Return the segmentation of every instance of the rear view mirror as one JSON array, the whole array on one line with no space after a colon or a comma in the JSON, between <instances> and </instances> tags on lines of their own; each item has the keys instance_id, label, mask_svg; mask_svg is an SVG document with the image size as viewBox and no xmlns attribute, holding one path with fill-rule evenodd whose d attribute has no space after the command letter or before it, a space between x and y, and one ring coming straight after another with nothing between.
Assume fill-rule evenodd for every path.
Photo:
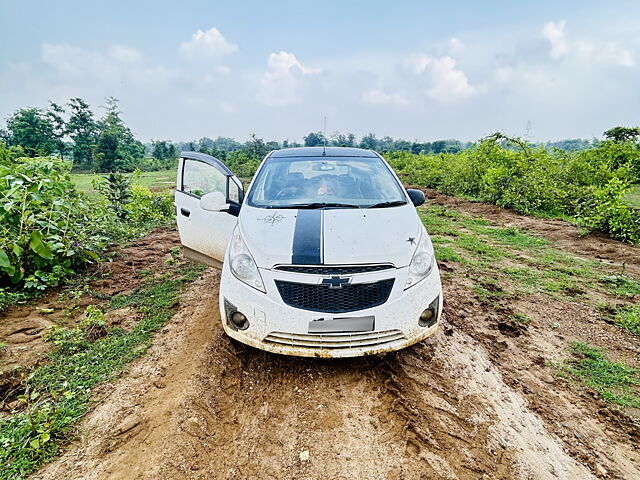
<instances>
[{"instance_id":1,"label":"rear view mirror","mask_svg":"<svg viewBox=\"0 0 640 480\"><path fill-rule=\"evenodd\" d=\"M425 197L424 193L420 190L416 189L407 189L407 192L414 206L419 206L425 203Z\"/></svg>"},{"instance_id":2,"label":"rear view mirror","mask_svg":"<svg viewBox=\"0 0 640 480\"><path fill-rule=\"evenodd\" d=\"M200 202L200 207L204 210L218 212L224 211L228 211L229 207L229 204L227 204L225 196L220 192L212 192L206 194L201 197Z\"/></svg>"},{"instance_id":3,"label":"rear view mirror","mask_svg":"<svg viewBox=\"0 0 640 480\"><path fill-rule=\"evenodd\" d=\"M335 165L331 164L327 162L323 162L319 163L314 163L312 166L312 170L315 171L331 171L335 170Z\"/></svg>"}]
</instances>

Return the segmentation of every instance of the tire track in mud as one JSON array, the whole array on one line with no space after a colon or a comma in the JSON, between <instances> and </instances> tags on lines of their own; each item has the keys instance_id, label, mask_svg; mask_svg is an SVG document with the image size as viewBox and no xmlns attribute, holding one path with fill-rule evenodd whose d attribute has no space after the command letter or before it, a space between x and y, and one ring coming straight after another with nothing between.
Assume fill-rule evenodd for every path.
<instances>
[{"instance_id":1,"label":"tire track in mud","mask_svg":"<svg viewBox=\"0 0 640 480\"><path fill-rule=\"evenodd\" d=\"M274 355L235 343L223 334L217 312L217 271L209 270L182 299L183 306L150 356L142 360L81 426L82 437L62 458L42 470L35 478L223 478L298 479L303 478L370 479L499 479L593 478L590 472L563 452L560 442L527 407L520 394L505 384L483 347L464 332L452 331L448 326L434 338L409 349L386 356L338 360L306 359ZM309 451L309 461L300 460L301 451Z\"/></svg>"},{"instance_id":2,"label":"tire track in mud","mask_svg":"<svg viewBox=\"0 0 640 480\"><path fill-rule=\"evenodd\" d=\"M445 279L445 294L449 300L447 308L451 331L459 332L483 347L483 354L513 392L517 392L527 407L541 419L546 430L560 440L565 451L578 462L587 467L598 477L619 479L640 478L640 454L636 447L640 434L640 430L629 417L601 401L595 392L577 389L554 374L554 366L566 359L568 343L574 340L591 341L595 336L603 335L612 339L611 344L625 350L630 348L637 353L637 340L626 331L603 323L595 312L581 302L561 302L535 296L518 300L518 306L537 320L527 325L518 324L511 319L513 312L510 307L488 308L465 285L464 275L459 274ZM548 325L558 319L562 319L562 326L551 334ZM484 388L484 392L491 392L491 388ZM497 400L494 405L503 405Z\"/></svg>"}]
</instances>

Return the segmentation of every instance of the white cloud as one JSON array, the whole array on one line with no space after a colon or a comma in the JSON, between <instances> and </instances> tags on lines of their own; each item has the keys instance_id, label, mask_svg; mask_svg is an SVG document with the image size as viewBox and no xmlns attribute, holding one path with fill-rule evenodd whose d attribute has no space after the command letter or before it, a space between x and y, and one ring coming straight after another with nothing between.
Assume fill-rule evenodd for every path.
<instances>
[{"instance_id":1,"label":"white cloud","mask_svg":"<svg viewBox=\"0 0 640 480\"><path fill-rule=\"evenodd\" d=\"M185 57L190 59L199 58L210 58L214 59L234 53L238 50L238 46L226 40L219 30L214 27L206 31L198 30L194 33L189 41L182 42L180 46L180 53Z\"/></svg>"},{"instance_id":2,"label":"white cloud","mask_svg":"<svg viewBox=\"0 0 640 480\"><path fill-rule=\"evenodd\" d=\"M306 67L299 62L293 53L282 51L278 53L272 53L269 55L267 63L270 70L266 75L273 77L278 77L298 73L298 72L304 75L308 75L316 73L319 73L320 69L314 69Z\"/></svg>"},{"instance_id":3,"label":"white cloud","mask_svg":"<svg viewBox=\"0 0 640 480\"><path fill-rule=\"evenodd\" d=\"M565 32L566 21L562 20L558 22L547 22L543 27L541 34L550 44L550 58L557 59L568 57L575 61L608 63L624 67L632 67L636 65L633 56L630 51L615 42L609 42L603 43L591 38L587 40L580 40L570 41Z\"/></svg>"},{"instance_id":4,"label":"white cloud","mask_svg":"<svg viewBox=\"0 0 640 480\"><path fill-rule=\"evenodd\" d=\"M456 61L449 56L433 57L425 55L417 55L412 57L410 61L415 72L419 74L426 74L430 81L430 85L426 92L428 96L435 100L446 103L464 99L482 90L481 88L471 85L464 71L457 68Z\"/></svg>"},{"instance_id":5,"label":"white cloud","mask_svg":"<svg viewBox=\"0 0 640 480\"><path fill-rule=\"evenodd\" d=\"M300 99L300 91L303 85L304 79L315 74L320 73L320 69L310 68L300 63L293 53L282 51L276 53L271 53L267 60L268 71L266 71L260 80L260 89L257 96L258 100L267 105L274 106L279 106L292 105L298 103Z\"/></svg>"},{"instance_id":6,"label":"white cloud","mask_svg":"<svg viewBox=\"0 0 640 480\"><path fill-rule=\"evenodd\" d=\"M615 42L609 42L603 47L601 51L601 55L605 58L611 60L615 64L626 67L631 67L635 66L635 62L631 52L621 47Z\"/></svg>"},{"instance_id":7,"label":"white cloud","mask_svg":"<svg viewBox=\"0 0 640 480\"><path fill-rule=\"evenodd\" d=\"M544 38L549 41L551 49L550 50L550 56L555 59L561 58L569 52L569 46L564 29L566 25L565 19L558 22L547 22L544 26L541 33Z\"/></svg>"},{"instance_id":8,"label":"white cloud","mask_svg":"<svg viewBox=\"0 0 640 480\"><path fill-rule=\"evenodd\" d=\"M448 41L448 49L453 53L457 53L462 51L465 49L465 45L462 41L455 37L451 37Z\"/></svg>"},{"instance_id":9,"label":"white cloud","mask_svg":"<svg viewBox=\"0 0 640 480\"><path fill-rule=\"evenodd\" d=\"M363 102L367 104L376 105L406 106L410 103L403 93L388 93L379 89L372 89L365 92L362 97Z\"/></svg>"},{"instance_id":10,"label":"white cloud","mask_svg":"<svg viewBox=\"0 0 640 480\"><path fill-rule=\"evenodd\" d=\"M639 98L634 89L640 77L637 65L640 46L635 26L608 22L597 28L568 17L566 22L550 17L543 21L470 31L453 30L439 39L429 39L429 50L420 50L422 55L409 56L416 45L407 45L406 56L371 37L370 51L349 51L327 58L296 50L267 50L261 59L246 55L237 59L238 47L229 42L215 29L173 40L174 50L156 62L157 48L137 50L138 44L108 44L95 48L52 42L42 44L40 57L0 66L0 121L24 105L46 105L49 99L61 103L74 96L81 96L96 108L111 94L120 99L127 123L143 138L187 139L220 134L245 138L247 131L256 131L265 138L297 138L322 126L322 117L327 114L332 130L351 131L359 135L370 131L404 137L473 139L498 128L520 134L531 119L537 138L598 135L612 124L632 123L637 116ZM199 66L196 76L181 67L186 58Z\"/></svg>"},{"instance_id":11,"label":"white cloud","mask_svg":"<svg viewBox=\"0 0 640 480\"><path fill-rule=\"evenodd\" d=\"M163 66L150 64L138 50L120 45L113 45L105 51L87 50L77 46L65 44L54 44L44 43L41 47L41 57L44 63L48 64L57 76L57 80L68 85L88 85L93 87L104 86L113 87L124 83L129 84L142 85L151 89L165 83L174 77L174 72Z\"/></svg>"},{"instance_id":12,"label":"white cloud","mask_svg":"<svg viewBox=\"0 0 640 480\"><path fill-rule=\"evenodd\" d=\"M41 47L41 57L44 62L48 64L56 71L60 74L66 77L77 78L83 78L90 77L99 79L103 82L119 81L122 73L122 65L116 54L116 59L109 53L106 54L101 52L86 50L76 46L65 44L54 44L44 43Z\"/></svg>"},{"instance_id":13,"label":"white cloud","mask_svg":"<svg viewBox=\"0 0 640 480\"><path fill-rule=\"evenodd\" d=\"M144 56L140 52L135 49L121 45L113 45L109 50L109 56L114 60L121 63L126 64L133 64L142 62L144 60Z\"/></svg>"}]
</instances>

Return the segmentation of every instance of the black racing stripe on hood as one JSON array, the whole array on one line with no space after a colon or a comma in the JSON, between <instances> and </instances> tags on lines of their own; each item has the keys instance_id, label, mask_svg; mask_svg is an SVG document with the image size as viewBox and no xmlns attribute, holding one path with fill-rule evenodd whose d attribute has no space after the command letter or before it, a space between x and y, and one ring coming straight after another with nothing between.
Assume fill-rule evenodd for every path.
<instances>
[{"instance_id":1,"label":"black racing stripe on hood","mask_svg":"<svg viewBox=\"0 0 640 480\"><path fill-rule=\"evenodd\" d=\"M312 209L308 210L299 210L296 217L292 248L292 264L305 265L318 265L322 263L321 255L322 217L322 210L318 209Z\"/></svg>"}]
</instances>

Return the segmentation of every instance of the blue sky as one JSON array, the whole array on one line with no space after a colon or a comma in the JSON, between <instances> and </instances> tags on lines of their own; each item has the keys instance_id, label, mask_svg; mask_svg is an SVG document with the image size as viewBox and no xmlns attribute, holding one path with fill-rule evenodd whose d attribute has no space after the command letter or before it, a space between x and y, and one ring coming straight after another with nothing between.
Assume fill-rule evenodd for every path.
<instances>
[{"instance_id":1,"label":"blue sky","mask_svg":"<svg viewBox=\"0 0 640 480\"><path fill-rule=\"evenodd\" d=\"M120 99L124 118L140 139L187 139L223 135L245 140L252 131L265 138L300 140L305 133L322 128L323 116L327 116L327 130L426 140L449 138L473 140L497 130L521 136L528 130L534 140L599 136L605 129L618 124L639 125L640 97L640 6L639 2L539 1L400 2L354 1L210 2L113 1L107 2L0 0L0 119L5 120L17 107L46 106L49 100L64 102L73 95L87 99L99 116L104 97L112 95Z\"/></svg>"}]
</instances>

